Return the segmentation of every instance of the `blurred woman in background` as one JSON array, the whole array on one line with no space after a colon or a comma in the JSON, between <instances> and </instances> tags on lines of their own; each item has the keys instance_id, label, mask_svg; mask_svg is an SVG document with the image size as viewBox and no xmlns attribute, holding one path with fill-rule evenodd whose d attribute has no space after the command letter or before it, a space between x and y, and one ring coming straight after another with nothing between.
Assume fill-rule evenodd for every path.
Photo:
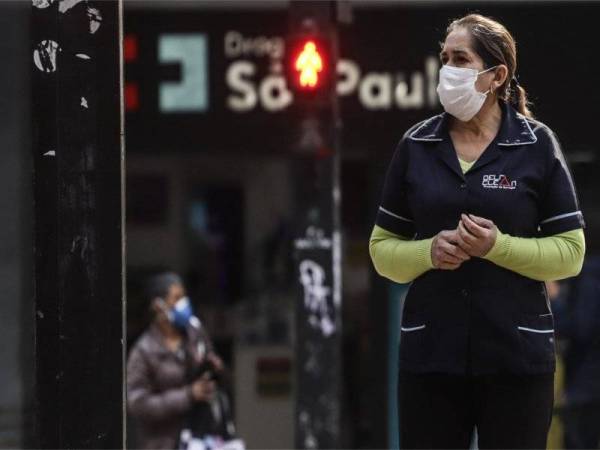
<instances>
[{"instance_id":1,"label":"blurred woman in background","mask_svg":"<svg viewBox=\"0 0 600 450\"><path fill-rule=\"evenodd\" d=\"M146 294L153 317L152 323L136 342L130 352L127 367L127 400L128 410L138 426L137 447L149 449L168 449L179 448L181 432L187 429L197 434L233 435L232 424L213 416L211 406L217 399L217 388L215 377L224 372L223 361L215 353L210 338L193 312L182 280L177 274L168 272L154 276L147 283Z\"/></svg>"}]
</instances>

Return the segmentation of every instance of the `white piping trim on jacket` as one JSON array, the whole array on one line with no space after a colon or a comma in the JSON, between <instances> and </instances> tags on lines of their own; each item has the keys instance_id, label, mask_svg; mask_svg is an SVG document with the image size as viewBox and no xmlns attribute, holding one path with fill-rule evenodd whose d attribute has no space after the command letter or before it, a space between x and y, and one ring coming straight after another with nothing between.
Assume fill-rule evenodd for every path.
<instances>
[{"instance_id":1,"label":"white piping trim on jacket","mask_svg":"<svg viewBox=\"0 0 600 450\"><path fill-rule=\"evenodd\" d=\"M523 119L520 119L524 121L529 130L529 131L533 137L532 141L523 142L507 143L502 143L500 142L496 145L507 146L514 146L530 144L537 142L537 137L531 128L527 120Z\"/></svg>"},{"instance_id":2,"label":"white piping trim on jacket","mask_svg":"<svg viewBox=\"0 0 600 450\"><path fill-rule=\"evenodd\" d=\"M413 140L418 141L430 142L443 141L443 139L441 138L418 138L412 136L412 135L409 137Z\"/></svg>"},{"instance_id":3,"label":"white piping trim on jacket","mask_svg":"<svg viewBox=\"0 0 600 450\"><path fill-rule=\"evenodd\" d=\"M554 329L536 329L525 327L518 326L517 328L520 330L527 331L535 332L536 333L550 333L554 332Z\"/></svg>"},{"instance_id":4,"label":"white piping trim on jacket","mask_svg":"<svg viewBox=\"0 0 600 450\"><path fill-rule=\"evenodd\" d=\"M409 332L418 330L423 329L427 326L423 324L423 325L418 326L414 327L402 327L401 325L401 331Z\"/></svg>"},{"instance_id":5,"label":"white piping trim on jacket","mask_svg":"<svg viewBox=\"0 0 600 450\"><path fill-rule=\"evenodd\" d=\"M444 139L440 138L420 138L414 137L424 126L428 125L431 121L432 120L427 120L420 126L414 131L409 135L409 138L416 141L441 141Z\"/></svg>"},{"instance_id":6,"label":"white piping trim on jacket","mask_svg":"<svg viewBox=\"0 0 600 450\"><path fill-rule=\"evenodd\" d=\"M395 218L403 220L407 222L412 222L410 223L414 222L411 220L395 214L391 212L380 206L379 209L383 212Z\"/></svg>"},{"instance_id":7,"label":"white piping trim on jacket","mask_svg":"<svg viewBox=\"0 0 600 450\"><path fill-rule=\"evenodd\" d=\"M553 221L573 216L581 214L580 210L574 212L562 214L548 218L540 222L540 224L544 224Z\"/></svg>"}]
</instances>

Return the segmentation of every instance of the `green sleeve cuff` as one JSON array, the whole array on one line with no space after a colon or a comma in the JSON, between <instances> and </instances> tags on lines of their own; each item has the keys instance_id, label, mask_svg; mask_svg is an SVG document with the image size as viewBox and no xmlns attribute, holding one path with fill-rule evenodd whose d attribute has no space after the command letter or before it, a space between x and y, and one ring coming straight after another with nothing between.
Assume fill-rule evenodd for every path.
<instances>
[{"instance_id":1,"label":"green sleeve cuff","mask_svg":"<svg viewBox=\"0 0 600 450\"><path fill-rule=\"evenodd\" d=\"M490 261L495 263L498 262L498 258L500 258L504 255L508 254L510 247L510 235L503 233L498 229L497 232L496 240L493 246L487 254L483 256L483 258Z\"/></svg>"},{"instance_id":2,"label":"green sleeve cuff","mask_svg":"<svg viewBox=\"0 0 600 450\"><path fill-rule=\"evenodd\" d=\"M369 247L369 251L374 267L379 274L393 281L400 283L409 283L422 274L427 271L434 268L432 263L431 254L431 249L433 238L425 239L415 240L395 234L375 225L370 238Z\"/></svg>"},{"instance_id":3,"label":"green sleeve cuff","mask_svg":"<svg viewBox=\"0 0 600 450\"><path fill-rule=\"evenodd\" d=\"M419 264L426 268L428 270L433 269L434 267L431 256L431 251L432 245L434 238L420 240L418 241L417 256L418 261L419 259Z\"/></svg>"}]
</instances>

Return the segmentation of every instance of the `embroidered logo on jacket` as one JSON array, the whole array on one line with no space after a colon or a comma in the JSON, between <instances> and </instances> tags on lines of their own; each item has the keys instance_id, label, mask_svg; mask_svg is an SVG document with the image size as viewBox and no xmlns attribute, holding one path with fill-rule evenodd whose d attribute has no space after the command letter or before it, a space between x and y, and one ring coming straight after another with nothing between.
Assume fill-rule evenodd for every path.
<instances>
[{"instance_id":1,"label":"embroidered logo on jacket","mask_svg":"<svg viewBox=\"0 0 600 450\"><path fill-rule=\"evenodd\" d=\"M504 174L496 175L491 174L489 175L483 175L482 183L482 187L492 189L508 189L512 190L517 188L517 180L510 181L508 177Z\"/></svg>"}]
</instances>

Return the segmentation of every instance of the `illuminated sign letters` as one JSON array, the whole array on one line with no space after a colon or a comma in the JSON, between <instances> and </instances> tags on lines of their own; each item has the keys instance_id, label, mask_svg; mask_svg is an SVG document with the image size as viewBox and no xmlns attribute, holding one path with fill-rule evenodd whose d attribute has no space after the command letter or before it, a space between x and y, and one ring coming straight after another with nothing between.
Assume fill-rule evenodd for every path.
<instances>
[{"instance_id":1,"label":"illuminated sign letters","mask_svg":"<svg viewBox=\"0 0 600 450\"><path fill-rule=\"evenodd\" d=\"M223 55L228 60L223 74L214 74L210 76L222 77L226 91L213 100L223 104L209 105L209 76L210 66L207 33L167 33L158 35L158 60L161 65L179 65L181 77L179 81L160 81L158 88L158 105L160 113L204 113L213 108L224 108L235 113L246 113L261 109L268 112L279 112L285 110L294 100L294 95L287 85L283 70L284 59L286 50L284 41L281 37L257 36L244 36L241 32L229 30L223 35ZM436 57L428 56L424 58L422 70L411 71L362 71L358 63L351 59L340 59L335 70L336 93L342 98L355 97L362 108L371 111L381 111L435 108L439 106L436 90L439 63ZM307 71L308 75L315 76L318 72Z\"/></svg>"}]
</instances>

